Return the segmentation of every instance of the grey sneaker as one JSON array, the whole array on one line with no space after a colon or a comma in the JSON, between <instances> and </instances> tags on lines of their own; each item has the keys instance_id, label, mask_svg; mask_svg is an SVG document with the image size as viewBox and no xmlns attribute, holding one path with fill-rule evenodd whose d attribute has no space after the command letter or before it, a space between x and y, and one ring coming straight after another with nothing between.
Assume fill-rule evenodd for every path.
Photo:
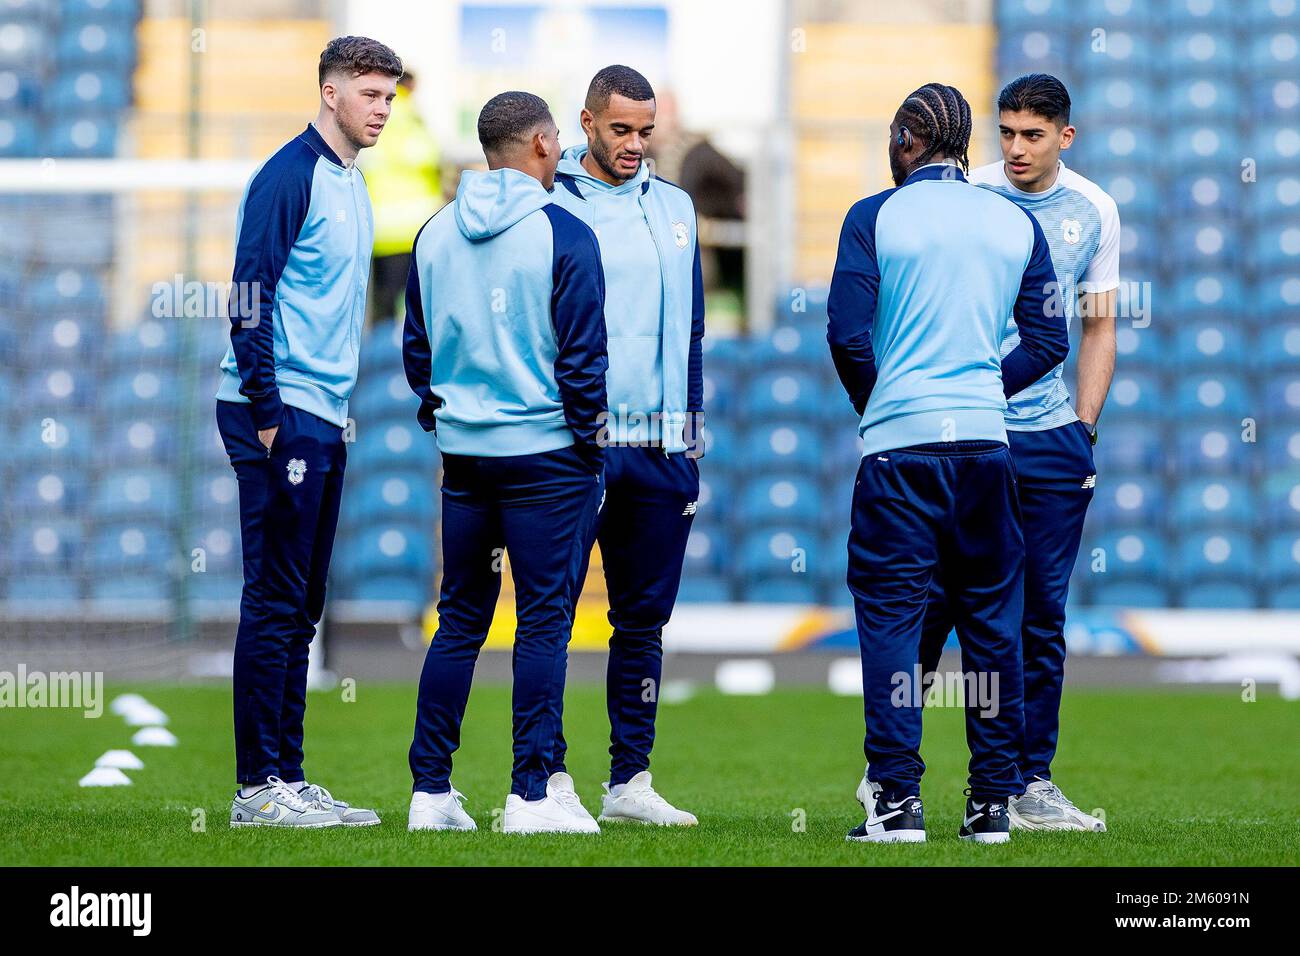
<instances>
[{"instance_id":1,"label":"grey sneaker","mask_svg":"<svg viewBox=\"0 0 1300 956\"><path fill-rule=\"evenodd\" d=\"M298 794L305 799L314 802L324 809L333 812L344 827L361 827L378 825L381 821L376 811L352 806L333 797L328 790L318 784L307 784Z\"/></svg>"},{"instance_id":2,"label":"grey sneaker","mask_svg":"<svg viewBox=\"0 0 1300 956\"><path fill-rule=\"evenodd\" d=\"M232 803L230 827L268 826L298 828L327 828L341 825L341 819L331 810L326 810L318 803L305 799L278 777L272 776L267 778L267 785L245 798L237 791Z\"/></svg>"},{"instance_id":3,"label":"grey sneaker","mask_svg":"<svg viewBox=\"0 0 1300 956\"><path fill-rule=\"evenodd\" d=\"M1028 786L1025 793L1008 801L1008 808L1011 825L1014 829L1049 831L1079 831L1106 832L1106 826L1104 821L1077 808L1052 781L1036 777Z\"/></svg>"}]
</instances>

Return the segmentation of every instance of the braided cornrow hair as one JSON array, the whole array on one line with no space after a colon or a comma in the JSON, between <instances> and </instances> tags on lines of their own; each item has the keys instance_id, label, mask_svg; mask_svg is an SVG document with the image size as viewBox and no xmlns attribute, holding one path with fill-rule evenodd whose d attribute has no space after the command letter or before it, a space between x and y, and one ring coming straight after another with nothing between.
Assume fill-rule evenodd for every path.
<instances>
[{"instance_id":1,"label":"braided cornrow hair","mask_svg":"<svg viewBox=\"0 0 1300 956\"><path fill-rule=\"evenodd\" d=\"M903 103L898 112L916 125L918 133L923 131L928 146L916 165L922 165L937 153L957 158L964 173L969 171L968 149L972 126L971 110L966 98L954 87L931 82L916 90Z\"/></svg>"}]
</instances>

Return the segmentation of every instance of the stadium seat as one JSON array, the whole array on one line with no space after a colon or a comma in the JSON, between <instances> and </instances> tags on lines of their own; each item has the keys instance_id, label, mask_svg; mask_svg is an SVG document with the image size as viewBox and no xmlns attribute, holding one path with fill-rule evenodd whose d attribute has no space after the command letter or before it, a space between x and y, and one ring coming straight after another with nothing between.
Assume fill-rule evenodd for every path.
<instances>
[{"instance_id":1,"label":"stadium seat","mask_svg":"<svg viewBox=\"0 0 1300 956\"><path fill-rule=\"evenodd\" d=\"M134 61L136 52L135 32L131 29L122 29L118 24L108 23L68 21L56 41L56 54L61 65L65 67L78 67L122 70L130 67Z\"/></svg>"},{"instance_id":2,"label":"stadium seat","mask_svg":"<svg viewBox=\"0 0 1300 956\"><path fill-rule=\"evenodd\" d=\"M743 432L738 458L741 467L752 472L808 470L815 469L822 458L823 452L820 432L814 425L796 421L772 420L754 424Z\"/></svg>"},{"instance_id":3,"label":"stadium seat","mask_svg":"<svg viewBox=\"0 0 1300 956\"><path fill-rule=\"evenodd\" d=\"M1091 595L1090 604L1100 607L1135 608L1164 608L1172 605L1172 592L1166 587L1160 584L1140 581L1099 581L1091 585L1090 591Z\"/></svg>"},{"instance_id":4,"label":"stadium seat","mask_svg":"<svg viewBox=\"0 0 1300 956\"><path fill-rule=\"evenodd\" d=\"M118 131L118 122L112 116L92 115L60 119L48 124L44 131L44 151L53 156L60 157L107 158L115 154Z\"/></svg>"},{"instance_id":5,"label":"stadium seat","mask_svg":"<svg viewBox=\"0 0 1300 956\"><path fill-rule=\"evenodd\" d=\"M1300 423L1300 369L1292 372L1274 375L1265 383L1263 391L1263 409L1272 421L1287 421L1293 423Z\"/></svg>"},{"instance_id":6,"label":"stadium seat","mask_svg":"<svg viewBox=\"0 0 1300 956\"><path fill-rule=\"evenodd\" d=\"M1232 583L1248 585L1254 573L1257 560L1253 538L1246 533L1226 530L1192 531L1180 536L1177 543L1173 568L1178 583L1190 589L1209 583Z\"/></svg>"},{"instance_id":7,"label":"stadium seat","mask_svg":"<svg viewBox=\"0 0 1300 956\"><path fill-rule=\"evenodd\" d=\"M1230 425L1239 425L1242 418L1259 410L1252 400L1251 392L1242 379L1234 375L1211 373L1188 373L1180 376L1175 393L1175 411L1180 416Z\"/></svg>"},{"instance_id":8,"label":"stadium seat","mask_svg":"<svg viewBox=\"0 0 1300 956\"><path fill-rule=\"evenodd\" d=\"M754 419L763 420L780 417L786 420L815 420L823 403L819 377L811 369L783 366L777 366L756 372L744 385L741 402L746 415Z\"/></svg>"},{"instance_id":9,"label":"stadium seat","mask_svg":"<svg viewBox=\"0 0 1300 956\"><path fill-rule=\"evenodd\" d=\"M9 512L14 514L46 518L57 516L74 517L86 503L88 478L84 470L61 468L18 469L6 477L5 484Z\"/></svg>"},{"instance_id":10,"label":"stadium seat","mask_svg":"<svg viewBox=\"0 0 1300 956\"><path fill-rule=\"evenodd\" d=\"M1241 478L1221 477L1210 479L1195 478L1181 481L1174 496L1171 518L1172 525L1178 532L1209 528L1235 528L1249 532L1254 516L1254 503L1249 484Z\"/></svg>"},{"instance_id":11,"label":"stadium seat","mask_svg":"<svg viewBox=\"0 0 1300 956\"><path fill-rule=\"evenodd\" d=\"M1103 418L1100 430L1100 440L1093 453L1100 473L1107 474L1113 470L1119 473L1147 473L1163 471L1166 456L1165 437L1157 423L1138 418L1128 421L1112 421L1107 413Z\"/></svg>"},{"instance_id":12,"label":"stadium seat","mask_svg":"<svg viewBox=\"0 0 1300 956\"><path fill-rule=\"evenodd\" d=\"M1270 589L1285 587L1294 587L1300 585L1300 531L1292 530L1271 535L1267 540L1264 573L1265 582Z\"/></svg>"},{"instance_id":13,"label":"stadium seat","mask_svg":"<svg viewBox=\"0 0 1300 956\"><path fill-rule=\"evenodd\" d=\"M1195 609L1246 609L1257 605L1256 590L1252 584L1246 581L1226 581L1215 578L1196 582L1183 589L1181 602L1184 607Z\"/></svg>"},{"instance_id":14,"label":"stadium seat","mask_svg":"<svg viewBox=\"0 0 1300 956\"><path fill-rule=\"evenodd\" d=\"M787 525L747 531L741 537L737 560L742 581L757 579L769 580L798 577L802 579L817 567L821 557L820 550L821 542L814 530L794 525Z\"/></svg>"},{"instance_id":15,"label":"stadium seat","mask_svg":"<svg viewBox=\"0 0 1300 956\"><path fill-rule=\"evenodd\" d=\"M1300 74L1300 31L1293 17L1289 22L1279 22L1252 34L1249 40L1249 61L1256 72L1265 75L1294 78Z\"/></svg>"},{"instance_id":16,"label":"stadium seat","mask_svg":"<svg viewBox=\"0 0 1300 956\"><path fill-rule=\"evenodd\" d=\"M746 481L741 490L738 519L746 528L755 528L770 524L816 525L822 512L823 504L817 483L797 472L791 472L757 477Z\"/></svg>"},{"instance_id":17,"label":"stadium seat","mask_svg":"<svg viewBox=\"0 0 1300 956\"><path fill-rule=\"evenodd\" d=\"M1296 215L1290 222L1261 224L1253 233L1252 252L1252 267L1262 272L1288 272L1293 275L1300 272L1300 215Z\"/></svg>"},{"instance_id":18,"label":"stadium seat","mask_svg":"<svg viewBox=\"0 0 1300 956\"><path fill-rule=\"evenodd\" d=\"M402 473L386 472L366 474L354 484L350 482L342 504L341 521L352 527L366 526L375 523L409 523L425 526L431 531L439 510L440 496L435 475L414 471Z\"/></svg>"},{"instance_id":19,"label":"stadium seat","mask_svg":"<svg viewBox=\"0 0 1300 956\"><path fill-rule=\"evenodd\" d=\"M135 468L114 469L99 477L96 482L91 501L92 512L97 519L116 521L139 517L147 517L162 520L174 517L179 509L178 493L174 471L158 466L146 466Z\"/></svg>"},{"instance_id":20,"label":"stadium seat","mask_svg":"<svg viewBox=\"0 0 1300 956\"><path fill-rule=\"evenodd\" d=\"M683 575L683 581L687 580L698 574L719 576L725 574L728 559L726 545L727 537L721 528L715 525L713 529L696 522L692 527L687 544Z\"/></svg>"},{"instance_id":21,"label":"stadium seat","mask_svg":"<svg viewBox=\"0 0 1300 956\"><path fill-rule=\"evenodd\" d=\"M1188 371L1204 374L1213 371L1229 373L1244 371L1251 357L1241 329L1224 320L1204 320L1181 326L1175 331L1174 346L1174 355L1179 367Z\"/></svg>"},{"instance_id":22,"label":"stadium seat","mask_svg":"<svg viewBox=\"0 0 1300 956\"><path fill-rule=\"evenodd\" d=\"M1147 421L1157 420L1168 411L1168 403L1160 379L1153 375L1133 372L1120 368L1115 374L1106 408L1108 421L1140 418Z\"/></svg>"},{"instance_id":23,"label":"stadium seat","mask_svg":"<svg viewBox=\"0 0 1300 956\"><path fill-rule=\"evenodd\" d=\"M1004 31L1038 28L1043 29L1060 29L1066 25L1071 5L1064 0L1002 0L994 5L998 25Z\"/></svg>"},{"instance_id":24,"label":"stadium seat","mask_svg":"<svg viewBox=\"0 0 1300 956\"><path fill-rule=\"evenodd\" d=\"M369 471L408 470L426 470L432 477L438 470L438 455L434 436L424 432L412 415L409 421L378 422L370 425L358 422L355 442L348 450L349 470L358 473Z\"/></svg>"},{"instance_id":25,"label":"stadium seat","mask_svg":"<svg viewBox=\"0 0 1300 956\"><path fill-rule=\"evenodd\" d=\"M1284 274L1265 276L1257 284L1253 303L1249 303L1250 311L1262 325L1294 321L1297 312L1300 308L1300 277Z\"/></svg>"},{"instance_id":26,"label":"stadium seat","mask_svg":"<svg viewBox=\"0 0 1300 956\"><path fill-rule=\"evenodd\" d=\"M64 73L57 76L45 92L45 108L52 113L92 116L101 113L121 110L130 105L130 89L124 72L85 70Z\"/></svg>"},{"instance_id":27,"label":"stadium seat","mask_svg":"<svg viewBox=\"0 0 1300 956\"><path fill-rule=\"evenodd\" d=\"M1203 25L1181 25L1168 38L1162 59L1174 77L1193 75L1208 76L1217 75L1231 77L1235 59L1239 55L1234 34L1229 31L1212 28L1208 29Z\"/></svg>"},{"instance_id":28,"label":"stadium seat","mask_svg":"<svg viewBox=\"0 0 1300 956\"><path fill-rule=\"evenodd\" d=\"M1267 475L1262 482L1258 494L1259 504L1257 515L1261 532L1281 528L1300 528L1300 468L1287 472L1281 472Z\"/></svg>"},{"instance_id":29,"label":"stadium seat","mask_svg":"<svg viewBox=\"0 0 1300 956\"><path fill-rule=\"evenodd\" d=\"M757 338L752 344L748 360L749 364L760 367L769 367L773 365L804 366L810 369L822 367L830 361L825 321L806 321L798 325L788 323L776 326L769 334Z\"/></svg>"},{"instance_id":30,"label":"stadium seat","mask_svg":"<svg viewBox=\"0 0 1300 956\"><path fill-rule=\"evenodd\" d=\"M1134 525L1152 525L1160 521L1164 514L1166 493L1163 483L1144 474L1111 473L1107 471L1096 487L1088 513L1089 519L1107 528Z\"/></svg>"}]
</instances>

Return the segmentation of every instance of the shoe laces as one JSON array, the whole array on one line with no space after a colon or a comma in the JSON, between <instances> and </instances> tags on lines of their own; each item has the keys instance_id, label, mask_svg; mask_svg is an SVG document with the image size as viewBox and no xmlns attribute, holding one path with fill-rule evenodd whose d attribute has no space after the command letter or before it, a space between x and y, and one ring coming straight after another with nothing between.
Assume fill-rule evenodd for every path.
<instances>
[{"instance_id":1,"label":"shoe laces","mask_svg":"<svg viewBox=\"0 0 1300 956\"><path fill-rule=\"evenodd\" d=\"M1037 795L1047 803L1060 809L1065 810L1077 810L1075 806L1064 794L1054 782L1047 781L1048 787L1044 789Z\"/></svg>"},{"instance_id":2,"label":"shoe laces","mask_svg":"<svg viewBox=\"0 0 1300 956\"><path fill-rule=\"evenodd\" d=\"M314 802L306 800L301 794L278 777L270 776L267 781L275 797L286 806L295 811L304 812L313 808Z\"/></svg>"},{"instance_id":3,"label":"shoe laces","mask_svg":"<svg viewBox=\"0 0 1300 956\"><path fill-rule=\"evenodd\" d=\"M333 809L337 802L330 792L322 786L317 784L309 784L300 791L301 796L314 802L323 809L328 810Z\"/></svg>"},{"instance_id":4,"label":"shoe laces","mask_svg":"<svg viewBox=\"0 0 1300 956\"><path fill-rule=\"evenodd\" d=\"M580 813L585 814L586 810L576 792L564 789L556 788L550 792L550 796L565 809L572 813Z\"/></svg>"}]
</instances>

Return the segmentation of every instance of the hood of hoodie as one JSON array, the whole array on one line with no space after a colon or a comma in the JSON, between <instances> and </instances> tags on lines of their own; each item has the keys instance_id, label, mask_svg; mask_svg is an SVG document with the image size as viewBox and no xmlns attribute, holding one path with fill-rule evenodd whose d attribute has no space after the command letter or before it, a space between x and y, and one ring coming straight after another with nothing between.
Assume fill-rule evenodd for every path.
<instances>
[{"instance_id":1,"label":"hood of hoodie","mask_svg":"<svg viewBox=\"0 0 1300 956\"><path fill-rule=\"evenodd\" d=\"M557 167L557 173L568 174L578 181L580 188L589 193L594 191L611 195L619 195L640 190L651 175L647 162L643 159L636 175L626 182L616 185L612 185L590 174L582 164L582 158L589 152L586 144L565 150Z\"/></svg>"},{"instance_id":2,"label":"hood of hoodie","mask_svg":"<svg viewBox=\"0 0 1300 956\"><path fill-rule=\"evenodd\" d=\"M455 219L460 232L471 241L479 241L504 232L530 214L551 203L551 196L538 180L520 171L508 167L484 172L466 170L461 176L455 201Z\"/></svg>"}]
</instances>

